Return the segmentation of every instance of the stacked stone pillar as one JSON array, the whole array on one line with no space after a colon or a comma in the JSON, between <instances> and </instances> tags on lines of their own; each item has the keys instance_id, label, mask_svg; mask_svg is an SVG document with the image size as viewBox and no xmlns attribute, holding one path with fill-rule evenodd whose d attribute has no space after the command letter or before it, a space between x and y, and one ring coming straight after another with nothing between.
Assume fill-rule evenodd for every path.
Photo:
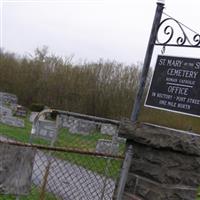
<instances>
[{"instance_id":1,"label":"stacked stone pillar","mask_svg":"<svg viewBox=\"0 0 200 200\"><path fill-rule=\"evenodd\" d=\"M134 151L129 171L128 178L126 182L125 191L123 195L123 200L196 200L197 190L200 185L200 137L198 134L171 129L150 124L140 123L133 123L129 121L122 121L119 132L120 137L124 137L130 140L133 145Z\"/></svg>"}]
</instances>

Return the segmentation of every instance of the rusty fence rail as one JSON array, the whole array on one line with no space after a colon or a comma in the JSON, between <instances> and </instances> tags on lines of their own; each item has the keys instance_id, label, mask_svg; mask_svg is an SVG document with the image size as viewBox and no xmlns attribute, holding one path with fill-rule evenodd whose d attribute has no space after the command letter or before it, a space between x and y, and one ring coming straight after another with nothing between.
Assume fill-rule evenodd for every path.
<instances>
[{"instance_id":1,"label":"rusty fence rail","mask_svg":"<svg viewBox=\"0 0 200 200\"><path fill-rule=\"evenodd\" d=\"M62 112L59 116L59 128L55 142L51 147L51 141L47 136L49 130L50 132L54 129L49 128L49 124L55 126L54 122L48 122L42 119L40 123L44 123L35 131L43 133L36 135L40 137L31 136L31 142L22 142L1 136L0 139L0 157L1 161L0 166L0 199L5 200L84 200L109 200L113 199L119 177L122 164L124 158L125 140L117 136L118 125L115 121L103 120L99 118L93 118L82 116L75 114L72 116Z\"/></svg>"}]
</instances>

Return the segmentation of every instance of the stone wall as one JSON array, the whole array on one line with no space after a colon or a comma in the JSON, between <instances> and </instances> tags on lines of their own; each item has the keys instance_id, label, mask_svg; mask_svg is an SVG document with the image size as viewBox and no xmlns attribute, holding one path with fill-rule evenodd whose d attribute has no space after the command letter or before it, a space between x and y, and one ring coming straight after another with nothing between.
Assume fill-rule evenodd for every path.
<instances>
[{"instance_id":1,"label":"stone wall","mask_svg":"<svg viewBox=\"0 0 200 200\"><path fill-rule=\"evenodd\" d=\"M68 129L72 126L73 126L73 125L75 118L70 116L64 115L60 115L61 123L61 127L65 128L69 128Z\"/></svg>"},{"instance_id":2,"label":"stone wall","mask_svg":"<svg viewBox=\"0 0 200 200\"><path fill-rule=\"evenodd\" d=\"M128 139L133 145L133 155L123 198L125 200L195 200L197 192L197 189L200 185L200 136L196 134L167 128L149 124L136 123L134 124L128 121L123 121L120 127L119 135Z\"/></svg>"},{"instance_id":3,"label":"stone wall","mask_svg":"<svg viewBox=\"0 0 200 200\"><path fill-rule=\"evenodd\" d=\"M103 134L113 136L117 135L118 134L117 129L119 128L115 125L107 123L102 123L96 122L92 120L81 119L81 118L64 115L60 115L60 126L63 128L68 128L70 133L77 133L86 135L93 132L99 132L99 131Z\"/></svg>"}]
</instances>

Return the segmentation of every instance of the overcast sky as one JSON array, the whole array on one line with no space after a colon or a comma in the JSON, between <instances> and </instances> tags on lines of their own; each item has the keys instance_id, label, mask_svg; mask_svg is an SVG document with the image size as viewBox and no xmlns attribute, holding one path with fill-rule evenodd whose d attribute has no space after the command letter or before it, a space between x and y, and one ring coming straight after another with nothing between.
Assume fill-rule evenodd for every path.
<instances>
[{"instance_id":1,"label":"overcast sky","mask_svg":"<svg viewBox=\"0 0 200 200\"><path fill-rule=\"evenodd\" d=\"M50 51L59 56L69 56L73 54L76 61L81 60L95 61L100 58L114 60L128 64L135 63L143 61L156 7L156 0L66 0L60 1L52 0L48 1L42 0L34 1L26 0L24 1L0 0L1 24L1 46L4 50L14 52L21 55L33 54L35 49L44 45L48 46ZM165 0L165 12L171 15L193 29L200 33L200 0ZM200 49L166 48L166 55L175 55L191 57L200 57ZM156 47L154 53L154 57L161 52L161 47Z\"/></svg>"}]
</instances>

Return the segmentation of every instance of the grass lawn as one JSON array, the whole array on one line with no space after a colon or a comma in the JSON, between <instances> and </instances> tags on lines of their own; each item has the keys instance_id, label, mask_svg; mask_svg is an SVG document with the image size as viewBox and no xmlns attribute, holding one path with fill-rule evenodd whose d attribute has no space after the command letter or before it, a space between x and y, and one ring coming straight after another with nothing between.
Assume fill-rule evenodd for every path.
<instances>
[{"instance_id":1,"label":"grass lawn","mask_svg":"<svg viewBox=\"0 0 200 200\"><path fill-rule=\"evenodd\" d=\"M67 129L62 128L59 132L59 135L57 140L55 144L55 146L71 148L80 149L82 150L95 152L97 141L100 139L112 140L112 136L99 133L92 133L88 135L74 134L69 133L67 130ZM119 154L122 155L123 155L125 146L124 144L120 144L119 149Z\"/></svg>"},{"instance_id":2,"label":"grass lawn","mask_svg":"<svg viewBox=\"0 0 200 200\"><path fill-rule=\"evenodd\" d=\"M59 133L58 138L55 144L55 146L73 148L80 149L90 151L95 151L96 143L99 139L107 139L111 140L112 138L112 137L108 135L104 135L99 133L92 133L88 135L74 134L69 133L66 128L65 130L64 128L59 131Z\"/></svg>"},{"instance_id":3,"label":"grass lawn","mask_svg":"<svg viewBox=\"0 0 200 200\"><path fill-rule=\"evenodd\" d=\"M199 189L197 196L197 199L195 200L200 200L200 186Z\"/></svg>"},{"instance_id":4,"label":"grass lawn","mask_svg":"<svg viewBox=\"0 0 200 200\"><path fill-rule=\"evenodd\" d=\"M58 152L52 154L61 159L70 161L70 163L78 165L104 176L115 179L117 179L119 176L120 171L122 163L122 160L118 160L116 159L93 156L88 155L84 155L73 153L65 153L65 154Z\"/></svg>"},{"instance_id":5,"label":"grass lawn","mask_svg":"<svg viewBox=\"0 0 200 200\"><path fill-rule=\"evenodd\" d=\"M168 127L178 129L187 131L189 130L196 133L200 134L200 127L199 118L181 114L179 114L171 112L149 108L144 107L141 112L141 114L139 118L140 121L151 123Z\"/></svg>"},{"instance_id":6,"label":"grass lawn","mask_svg":"<svg viewBox=\"0 0 200 200\"><path fill-rule=\"evenodd\" d=\"M6 136L12 139L17 140L23 142L27 142L29 141L29 137L31 130L32 124L26 120L25 121L25 128L19 128L10 126L3 124L0 123L0 135Z\"/></svg>"},{"instance_id":7,"label":"grass lawn","mask_svg":"<svg viewBox=\"0 0 200 200\"><path fill-rule=\"evenodd\" d=\"M38 188L34 187L33 187L29 195L27 196L20 196L19 200L38 200L40 196L40 190ZM58 198L56 197L54 197L54 195L50 193L46 192L48 193L45 193L45 200L58 200ZM2 200L16 200L16 197L12 195L5 195L0 197L4 199Z\"/></svg>"},{"instance_id":8,"label":"grass lawn","mask_svg":"<svg viewBox=\"0 0 200 200\"><path fill-rule=\"evenodd\" d=\"M99 139L103 139L110 140L112 139L112 136L107 135L99 133L91 133L87 135L75 134L71 134L66 128L62 128L64 129L59 130L58 138L57 139L54 145L54 146L59 147L73 148L86 151L90 151L95 152L96 144ZM29 142L30 134L32 125L26 118L25 120L25 128L20 128L9 126L2 124L0 124L0 135L5 136L12 139L23 142ZM51 143L41 138L36 138L38 139L33 138L33 143L40 144L48 145ZM122 143L120 146L120 155L123 155L124 151L124 146Z\"/></svg>"}]
</instances>

